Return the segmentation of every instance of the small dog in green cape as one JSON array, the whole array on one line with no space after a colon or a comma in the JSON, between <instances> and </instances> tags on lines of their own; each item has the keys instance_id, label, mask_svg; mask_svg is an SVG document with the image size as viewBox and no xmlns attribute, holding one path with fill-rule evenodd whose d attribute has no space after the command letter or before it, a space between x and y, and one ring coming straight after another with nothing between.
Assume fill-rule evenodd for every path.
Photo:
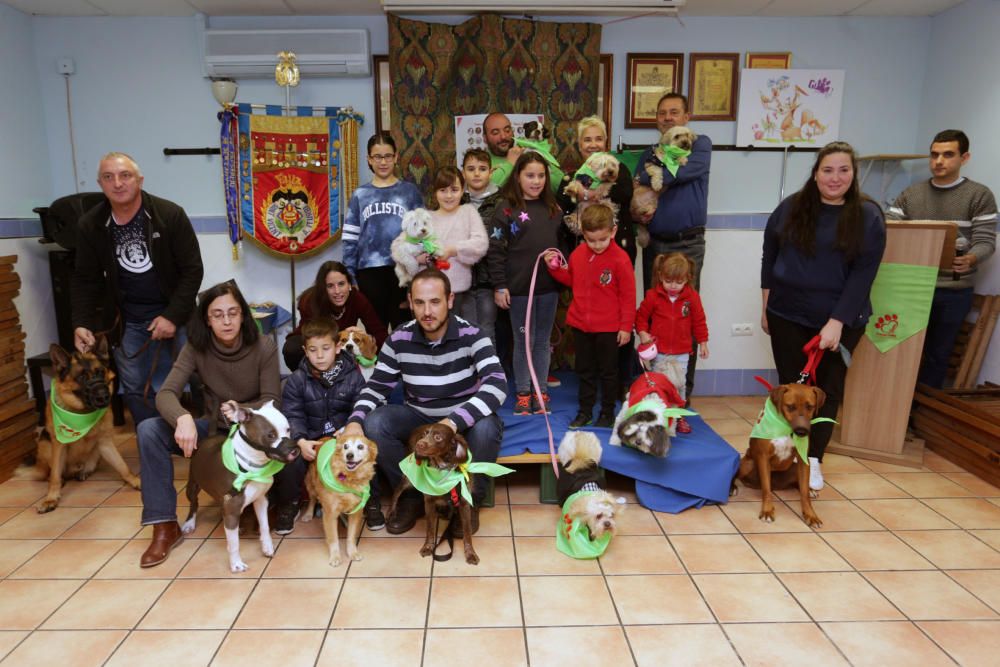
<instances>
[{"instance_id":1,"label":"small dog in green cape","mask_svg":"<svg viewBox=\"0 0 1000 667\"><path fill-rule=\"evenodd\" d=\"M573 558L590 559L602 556L617 528L616 520L625 509L625 499L616 498L602 488L602 473L598 466L602 455L601 443L593 433L582 431L568 431L559 445L560 474L557 483L557 493L562 512L556 531L556 545L558 550Z\"/></svg>"}]
</instances>

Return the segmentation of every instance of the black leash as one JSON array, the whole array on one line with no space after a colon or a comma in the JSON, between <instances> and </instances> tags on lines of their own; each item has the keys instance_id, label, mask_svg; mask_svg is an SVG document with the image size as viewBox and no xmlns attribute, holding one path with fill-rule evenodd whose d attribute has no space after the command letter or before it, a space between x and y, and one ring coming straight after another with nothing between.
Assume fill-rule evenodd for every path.
<instances>
[{"instance_id":1,"label":"black leash","mask_svg":"<svg viewBox=\"0 0 1000 667\"><path fill-rule=\"evenodd\" d=\"M444 562L448 561L452 558L454 551L454 536L452 526L452 521L459 502L459 495L454 487L450 493L449 497L451 501L448 505L448 511L446 515L447 524L445 529L439 539L437 534L439 522L439 513L435 510L433 521L435 522L434 533L435 545L432 554L433 559L438 562ZM447 541L449 552L445 554L437 554L438 550L444 541Z\"/></svg>"}]
</instances>

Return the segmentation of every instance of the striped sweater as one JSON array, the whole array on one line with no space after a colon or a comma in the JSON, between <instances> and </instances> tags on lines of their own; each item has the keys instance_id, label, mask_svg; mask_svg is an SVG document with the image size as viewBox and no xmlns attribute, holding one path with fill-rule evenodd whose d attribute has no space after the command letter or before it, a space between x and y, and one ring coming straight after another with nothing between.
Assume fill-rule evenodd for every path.
<instances>
[{"instance_id":1,"label":"striped sweater","mask_svg":"<svg viewBox=\"0 0 1000 667\"><path fill-rule=\"evenodd\" d=\"M446 333L439 342L428 341L415 319L406 323L392 333L381 348L373 375L362 390L348 422L360 422L375 408L386 403L397 384L402 380L405 403L428 417L438 419L449 418L462 430L472 427L477 421L497 412L506 398L507 380L489 337L485 336L478 327L450 313Z\"/></svg>"}]
</instances>

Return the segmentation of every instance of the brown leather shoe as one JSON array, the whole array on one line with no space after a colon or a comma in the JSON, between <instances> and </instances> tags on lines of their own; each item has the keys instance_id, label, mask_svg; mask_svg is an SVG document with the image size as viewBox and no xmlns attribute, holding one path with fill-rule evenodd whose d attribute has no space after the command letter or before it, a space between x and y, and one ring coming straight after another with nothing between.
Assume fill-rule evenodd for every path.
<instances>
[{"instance_id":1,"label":"brown leather shoe","mask_svg":"<svg viewBox=\"0 0 1000 667\"><path fill-rule=\"evenodd\" d=\"M146 568L157 565L165 561L172 550L182 542L184 538L180 528L176 521L153 524L153 541L141 557L140 566Z\"/></svg>"}]
</instances>

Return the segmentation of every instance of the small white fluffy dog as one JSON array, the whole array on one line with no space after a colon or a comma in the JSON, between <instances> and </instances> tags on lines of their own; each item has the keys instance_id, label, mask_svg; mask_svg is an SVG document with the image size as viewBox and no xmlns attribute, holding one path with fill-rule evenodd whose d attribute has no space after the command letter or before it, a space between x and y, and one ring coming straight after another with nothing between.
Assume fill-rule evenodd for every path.
<instances>
[{"instance_id":1,"label":"small white fluffy dog","mask_svg":"<svg viewBox=\"0 0 1000 667\"><path fill-rule=\"evenodd\" d=\"M654 151L655 156L662 162L665 156L659 145L668 145L690 151L697 137L695 133L687 127L679 126L674 126L661 135L659 144ZM662 168L647 162L645 169L651 180L650 185L654 191L659 192L663 190L663 181ZM677 162L682 166L687 163L687 157L680 157Z\"/></svg>"},{"instance_id":2,"label":"small white fluffy dog","mask_svg":"<svg viewBox=\"0 0 1000 667\"><path fill-rule=\"evenodd\" d=\"M402 288L408 285L416 273L422 268L417 261L418 256L427 252L422 242L432 235L431 216L429 211L423 208L417 208L404 214L402 220L402 231L392 242L390 248L391 256L395 262L395 273Z\"/></svg>"},{"instance_id":3,"label":"small white fluffy dog","mask_svg":"<svg viewBox=\"0 0 1000 667\"><path fill-rule=\"evenodd\" d=\"M584 431L568 431L563 438L557 451L560 462L560 474L557 484L558 503L563 506L570 496L581 490L586 492L577 498L567 510L570 519L582 519L588 527L591 541L597 539L607 532L614 534L617 528L616 519L625 509L625 500L614 496L599 486L600 476L598 467L602 454L602 448L599 439L592 433Z\"/></svg>"}]
</instances>

